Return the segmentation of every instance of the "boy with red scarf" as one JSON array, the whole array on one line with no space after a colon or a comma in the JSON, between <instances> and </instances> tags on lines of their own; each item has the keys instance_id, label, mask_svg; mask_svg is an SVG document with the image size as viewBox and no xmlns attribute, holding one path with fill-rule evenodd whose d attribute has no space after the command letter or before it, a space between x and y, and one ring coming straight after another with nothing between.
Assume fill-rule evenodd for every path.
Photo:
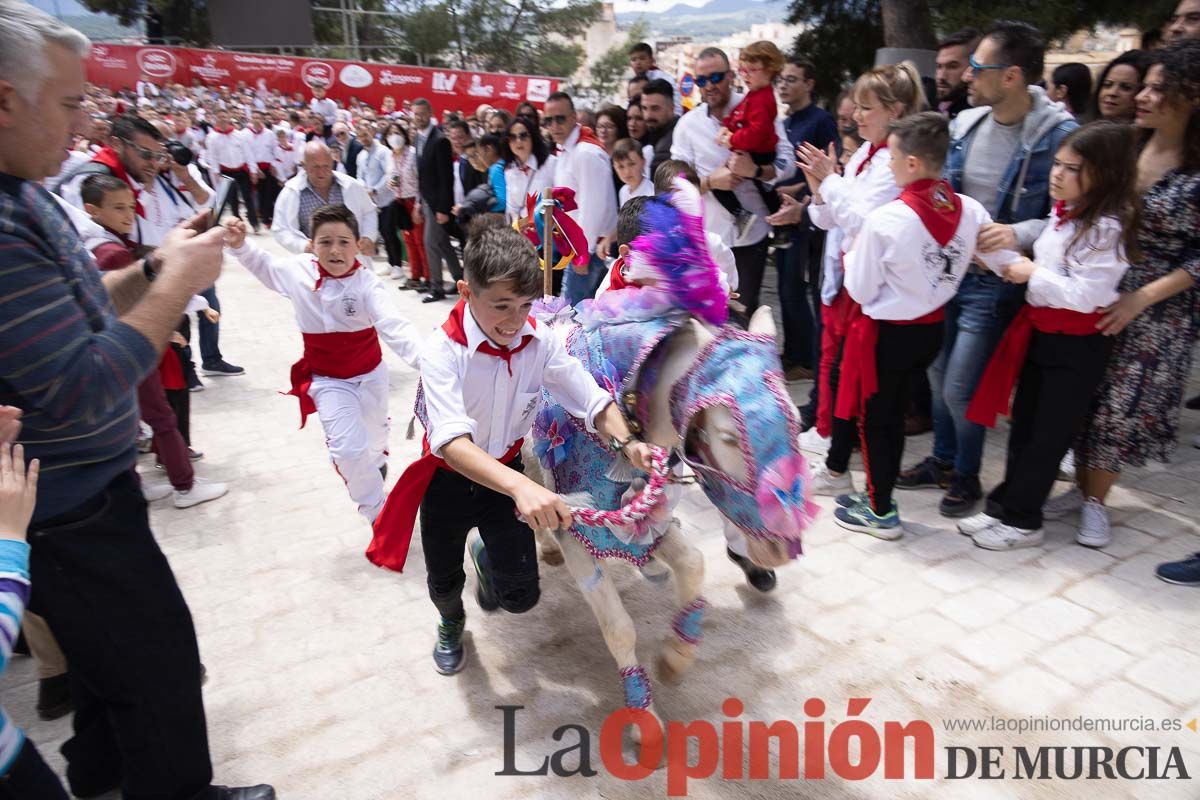
<instances>
[{"instance_id":1,"label":"boy with red scarf","mask_svg":"<svg viewBox=\"0 0 1200 800\"><path fill-rule=\"evenodd\" d=\"M226 242L233 256L267 287L290 299L304 342L304 355L291 369L292 394L299 399L302 429L309 413L318 413L333 464L362 515L372 523L383 507L389 425L387 409L388 373L380 347L380 338L412 368L418 365L419 340L410 323L399 315L385 286L370 268L362 269L358 254L359 227L355 215L344 205L330 205L316 209L311 217L313 252L277 258L246 241L247 226L239 220L228 220Z\"/></svg>"},{"instance_id":2,"label":"boy with red scarf","mask_svg":"<svg viewBox=\"0 0 1200 800\"><path fill-rule=\"evenodd\" d=\"M530 525L549 531L569 528L572 513L558 495L524 476L520 450L546 389L574 416L645 472L650 470L650 448L632 435L618 407L577 360L568 354L560 338L529 316L534 299L542 294L542 275L532 243L511 228L490 227L470 237L464 256L464 277L457 284L461 299L423 350L416 410L426 430L423 456L402 474L375 526L375 538L366 556L376 565L398 571L403 569L418 507L430 598L441 616L433 656L437 672L448 676L464 666L464 549L470 529L478 527L481 540L472 541L471 553L478 576L476 596L482 609L523 613L536 605L539 596L536 544Z\"/></svg>"},{"instance_id":3,"label":"boy with red scarf","mask_svg":"<svg viewBox=\"0 0 1200 800\"><path fill-rule=\"evenodd\" d=\"M868 492L838 495L834 521L840 526L891 541L904 535L892 492L900 467L904 444L904 419L911 379L928 368L942 347L944 306L954 296L973 256L997 271L1021 257L1010 250L977 255L975 244L980 227L992 221L986 210L972 198L956 194L950 185L939 177L949 143L948 121L937 112L922 112L891 123L887 142L892 172L902 195L869 213L845 258L845 289L859 307L854 310L847 331L834 415L841 420L857 418Z\"/></svg>"}]
</instances>

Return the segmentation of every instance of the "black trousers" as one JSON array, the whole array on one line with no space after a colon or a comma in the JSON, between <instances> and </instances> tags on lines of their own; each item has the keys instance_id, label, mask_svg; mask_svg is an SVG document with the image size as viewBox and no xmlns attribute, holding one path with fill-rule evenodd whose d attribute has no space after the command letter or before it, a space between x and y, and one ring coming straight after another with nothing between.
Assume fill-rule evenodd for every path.
<instances>
[{"instance_id":1,"label":"black trousers","mask_svg":"<svg viewBox=\"0 0 1200 800\"><path fill-rule=\"evenodd\" d=\"M399 267L405 263L404 250L399 229L400 221L408 216L400 200L394 200L379 210L379 227L384 243L389 265Z\"/></svg>"},{"instance_id":2,"label":"black trousers","mask_svg":"<svg viewBox=\"0 0 1200 800\"><path fill-rule=\"evenodd\" d=\"M175 415L178 429L187 445L191 446L190 433L190 392L186 388L182 389L166 389L165 393L167 401Z\"/></svg>"},{"instance_id":3,"label":"black trousers","mask_svg":"<svg viewBox=\"0 0 1200 800\"><path fill-rule=\"evenodd\" d=\"M1034 331L1021 373L1012 409L1012 421L1009 435L1005 479L987 497L986 513L1009 525L1024 529L1039 529L1043 523L1041 509L1053 487L1061 460L1070 446L1089 409L1093 395L1103 377L1114 339L1098 334L1083 336L1043 333Z\"/></svg>"},{"instance_id":4,"label":"black trousers","mask_svg":"<svg viewBox=\"0 0 1200 800\"><path fill-rule=\"evenodd\" d=\"M255 207L253 187L248 172L241 170L222 170L222 174L232 178L235 183L228 196L226 207L236 216L240 216L240 204L245 204L246 218L250 225L254 227L258 226L259 220ZM217 209L217 219L221 216L223 209Z\"/></svg>"},{"instance_id":5,"label":"black trousers","mask_svg":"<svg viewBox=\"0 0 1200 800\"><path fill-rule=\"evenodd\" d=\"M4 776L0 777L0 800L70 800L60 781L43 759L31 740L26 738L16 758Z\"/></svg>"},{"instance_id":6,"label":"black trousers","mask_svg":"<svg viewBox=\"0 0 1200 800\"><path fill-rule=\"evenodd\" d=\"M197 642L190 612L166 559L153 537L137 476L131 469L113 480L104 491L67 514L30 526L31 609L46 618L69 663L74 706L73 737L62 746L70 788L76 796L94 796L120 786L125 800L197 800L213 796Z\"/></svg>"},{"instance_id":7,"label":"black trousers","mask_svg":"<svg viewBox=\"0 0 1200 800\"><path fill-rule=\"evenodd\" d=\"M753 314L759 304L759 297L765 271L768 252L768 240L765 238L756 244L732 248L738 275L738 287L739 301L745 306L748 314Z\"/></svg>"},{"instance_id":8,"label":"black trousers","mask_svg":"<svg viewBox=\"0 0 1200 800\"><path fill-rule=\"evenodd\" d=\"M265 225L269 225L273 217L274 204L281 188L273 173L267 171L260 174L257 184L254 186L257 204L256 208L258 217Z\"/></svg>"},{"instance_id":9,"label":"black trousers","mask_svg":"<svg viewBox=\"0 0 1200 800\"><path fill-rule=\"evenodd\" d=\"M501 608L512 613L522 613L534 607L540 598L536 545L532 530L514 515L515 504L511 498L472 481L457 473L440 469L435 474L421 503L420 512L421 532L430 598L443 618L449 620L463 619L464 612L461 596L465 584L464 555L466 539L471 528L478 528L486 549L488 567ZM523 466L519 456L506 466L522 472Z\"/></svg>"},{"instance_id":10,"label":"black trousers","mask_svg":"<svg viewBox=\"0 0 1200 800\"><path fill-rule=\"evenodd\" d=\"M927 370L941 350L944 328L943 322L914 325L901 325L880 321L876 354L878 391L867 400L864 413L858 421L868 493L873 510L881 516L890 512L895 481L900 471L905 441L904 422L913 375Z\"/></svg>"}]
</instances>

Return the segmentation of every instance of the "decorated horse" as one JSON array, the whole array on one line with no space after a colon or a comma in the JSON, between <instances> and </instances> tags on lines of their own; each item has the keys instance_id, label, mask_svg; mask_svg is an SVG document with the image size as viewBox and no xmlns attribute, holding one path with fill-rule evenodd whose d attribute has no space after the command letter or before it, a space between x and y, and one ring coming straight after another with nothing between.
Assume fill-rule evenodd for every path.
<instances>
[{"instance_id":1,"label":"decorated horse","mask_svg":"<svg viewBox=\"0 0 1200 800\"><path fill-rule=\"evenodd\" d=\"M643 568L654 557L674 572L678 607L657 663L659 677L672 683L692 668L702 636L704 563L700 552L688 542L672 513L685 465L721 514L745 537L749 559L761 568L778 567L801 554L801 536L817 510L808 500L806 463L798 448L798 421L784 385L769 307L757 310L746 331L728 323L728 303L704 237L699 196L689 183L678 181L671 201L663 197L648 200L624 273L637 285L609 291L573 310L549 297L533 313L560 335L567 349L619 403L636 433L663 450L656 475L638 474L579 419L572 417L546 392L535 420L533 446L547 486L566 497L569 505L590 511L576 513L569 531L539 532L544 558L557 548L596 616L620 672L626 706L653 712L651 680L636 651L636 632L608 572L610 561L623 560Z\"/></svg>"}]
</instances>

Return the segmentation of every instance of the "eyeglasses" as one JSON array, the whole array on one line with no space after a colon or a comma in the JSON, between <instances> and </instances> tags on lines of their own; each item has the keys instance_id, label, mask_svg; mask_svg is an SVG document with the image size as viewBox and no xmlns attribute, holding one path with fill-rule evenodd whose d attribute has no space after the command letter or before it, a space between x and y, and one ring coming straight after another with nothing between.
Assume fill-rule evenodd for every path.
<instances>
[{"instance_id":1,"label":"eyeglasses","mask_svg":"<svg viewBox=\"0 0 1200 800\"><path fill-rule=\"evenodd\" d=\"M711 82L714 86L721 83L727 75L727 72L715 72L708 76L699 76L695 78L695 82L698 87L702 89L707 87Z\"/></svg>"},{"instance_id":2,"label":"eyeglasses","mask_svg":"<svg viewBox=\"0 0 1200 800\"><path fill-rule=\"evenodd\" d=\"M531 139L531 135L527 132L512 132L508 134L508 139L510 142L517 141L526 141Z\"/></svg>"},{"instance_id":3,"label":"eyeglasses","mask_svg":"<svg viewBox=\"0 0 1200 800\"><path fill-rule=\"evenodd\" d=\"M558 115L548 115L544 117L544 122L548 125L565 125L570 115L560 114Z\"/></svg>"},{"instance_id":4,"label":"eyeglasses","mask_svg":"<svg viewBox=\"0 0 1200 800\"><path fill-rule=\"evenodd\" d=\"M968 62L970 67L973 71L996 70L1002 70L1014 66L1010 64L980 64L975 58L974 52L968 56Z\"/></svg>"},{"instance_id":5,"label":"eyeglasses","mask_svg":"<svg viewBox=\"0 0 1200 800\"><path fill-rule=\"evenodd\" d=\"M157 151L138 146L131 141L126 139L120 139L120 141L134 151L137 156L143 160L152 161L166 162L171 160L171 155L165 151Z\"/></svg>"}]
</instances>

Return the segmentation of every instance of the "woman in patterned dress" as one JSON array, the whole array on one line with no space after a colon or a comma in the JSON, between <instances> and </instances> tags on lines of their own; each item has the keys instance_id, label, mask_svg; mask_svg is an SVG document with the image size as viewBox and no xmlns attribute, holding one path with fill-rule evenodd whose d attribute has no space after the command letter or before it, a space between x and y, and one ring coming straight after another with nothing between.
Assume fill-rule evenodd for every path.
<instances>
[{"instance_id":1,"label":"woman in patterned dress","mask_svg":"<svg viewBox=\"0 0 1200 800\"><path fill-rule=\"evenodd\" d=\"M1137 256L1120 284L1121 300L1108 308L1100 327L1105 334L1118 337L1107 370L1076 445L1078 487L1046 504L1044 515L1052 520L1081 509L1080 536L1093 540L1107 538L1110 526L1105 501L1123 466L1142 466L1149 459L1167 462L1177 444L1181 400L1192 363L1192 348L1200 328L1200 297L1194 286L1200 278L1200 40L1182 41L1155 53L1137 102L1136 124L1144 133L1138 164L1138 191L1143 194Z\"/></svg>"}]
</instances>

